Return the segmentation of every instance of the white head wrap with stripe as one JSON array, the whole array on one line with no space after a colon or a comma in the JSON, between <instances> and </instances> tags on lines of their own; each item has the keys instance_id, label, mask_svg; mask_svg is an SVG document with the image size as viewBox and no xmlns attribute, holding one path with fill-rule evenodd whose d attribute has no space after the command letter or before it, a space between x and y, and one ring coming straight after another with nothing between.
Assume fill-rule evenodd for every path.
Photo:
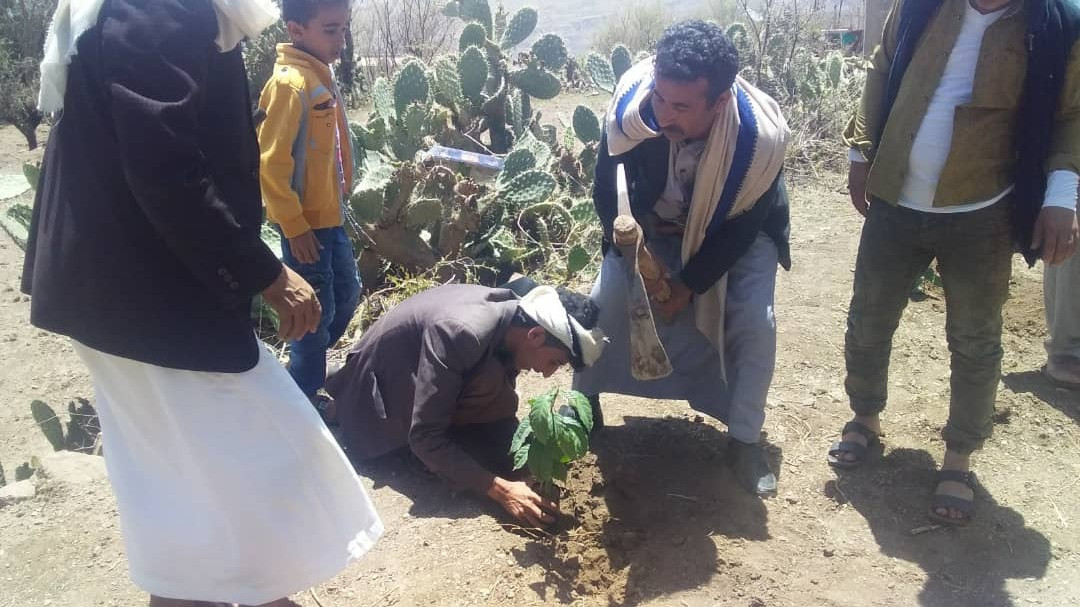
<instances>
[{"instance_id":1,"label":"white head wrap with stripe","mask_svg":"<svg viewBox=\"0 0 1080 607\"><path fill-rule=\"evenodd\" d=\"M550 286L537 286L521 298L519 305L522 311L567 348L575 359L579 359L585 366L591 366L601 355L607 340L600 328L586 329L568 313L561 301L557 290Z\"/></svg>"}]
</instances>

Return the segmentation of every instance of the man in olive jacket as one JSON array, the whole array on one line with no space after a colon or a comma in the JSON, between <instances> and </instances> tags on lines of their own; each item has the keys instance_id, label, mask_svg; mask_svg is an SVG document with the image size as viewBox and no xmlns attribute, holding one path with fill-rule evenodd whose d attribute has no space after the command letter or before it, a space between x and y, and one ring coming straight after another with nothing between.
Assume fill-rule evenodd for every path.
<instances>
[{"instance_id":1,"label":"man in olive jacket","mask_svg":"<svg viewBox=\"0 0 1080 607\"><path fill-rule=\"evenodd\" d=\"M878 416L885 406L891 342L913 283L935 258L944 284L947 306L947 337L952 354L951 401L948 423L942 431L947 448L930 512L931 517L948 524L964 524L974 516L974 482L968 459L991 434L994 402L1000 376L1002 307L1007 297L1013 252L1019 248L1032 264L1040 256L1048 265L1063 262L1076 247L1076 206L1080 151L1080 63L1077 59L1078 10L1071 4L1056 0L898 0L886 22L881 45L874 52L859 110L845 133L850 152L849 188L855 209L866 217L858 256L846 338L847 390L855 416L829 451L829 464L846 469L860 464L881 433Z\"/></svg>"}]
</instances>

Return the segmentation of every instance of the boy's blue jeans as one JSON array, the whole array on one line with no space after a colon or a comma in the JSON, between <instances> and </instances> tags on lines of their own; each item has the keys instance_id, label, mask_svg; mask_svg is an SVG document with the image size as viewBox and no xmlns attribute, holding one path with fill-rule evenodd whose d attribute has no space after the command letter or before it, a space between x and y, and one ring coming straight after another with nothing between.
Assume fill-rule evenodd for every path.
<instances>
[{"instance_id":1,"label":"boy's blue jeans","mask_svg":"<svg viewBox=\"0 0 1080 607\"><path fill-rule=\"evenodd\" d=\"M302 264L294 258L287 238L281 238L284 263L304 278L316 292L322 308L322 314L317 330L296 341L290 342L289 372L305 395L312 397L324 385L326 373L326 350L341 338L353 316L360 300L361 286L352 244L344 228L338 227L312 230L322 246L318 261L313 264Z\"/></svg>"}]
</instances>

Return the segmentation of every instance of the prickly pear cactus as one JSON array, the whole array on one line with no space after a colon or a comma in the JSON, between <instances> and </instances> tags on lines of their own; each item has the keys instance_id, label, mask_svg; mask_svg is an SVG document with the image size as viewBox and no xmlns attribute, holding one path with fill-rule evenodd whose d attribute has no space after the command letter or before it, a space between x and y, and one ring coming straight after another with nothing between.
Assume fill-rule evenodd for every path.
<instances>
[{"instance_id":1,"label":"prickly pear cactus","mask_svg":"<svg viewBox=\"0 0 1080 607\"><path fill-rule=\"evenodd\" d=\"M532 66L509 73L509 78L512 84L529 96L544 100L556 97L561 91L561 83L553 74L537 67Z\"/></svg>"},{"instance_id":2,"label":"prickly pear cactus","mask_svg":"<svg viewBox=\"0 0 1080 607\"><path fill-rule=\"evenodd\" d=\"M430 229L441 219L443 210L440 200L429 198L424 198L411 203L405 208L405 223L409 228L416 229Z\"/></svg>"},{"instance_id":3,"label":"prickly pear cactus","mask_svg":"<svg viewBox=\"0 0 1080 607\"><path fill-rule=\"evenodd\" d=\"M580 105L575 108L573 116L573 129L578 138L584 143L588 144L599 141L601 134L601 128L599 120L595 113L590 108Z\"/></svg>"},{"instance_id":4,"label":"prickly pear cactus","mask_svg":"<svg viewBox=\"0 0 1080 607\"><path fill-rule=\"evenodd\" d=\"M368 151L377 152L383 149L386 143L385 136L385 122L380 118L374 116L367 127L356 122L349 122L349 126L353 139L355 148ZM376 132L377 125L382 126L381 132Z\"/></svg>"},{"instance_id":5,"label":"prickly pear cactus","mask_svg":"<svg viewBox=\"0 0 1080 607\"><path fill-rule=\"evenodd\" d=\"M375 113L390 122L396 118L396 114L393 91L388 80L384 77L380 77L375 80L372 93Z\"/></svg>"},{"instance_id":6,"label":"prickly pear cactus","mask_svg":"<svg viewBox=\"0 0 1080 607\"><path fill-rule=\"evenodd\" d=\"M463 29L459 41L459 51L463 52L471 46L475 46L479 48L484 48L487 38L487 33L483 26L476 22L467 24Z\"/></svg>"},{"instance_id":7,"label":"prickly pear cactus","mask_svg":"<svg viewBox=\"0 0 1080 607\"><path fill-rule=\"evenodd\" d=\"M526 93L519 91L521 97L520 102L522 121L525 126L529 125L533 119L534 115L531 103L531 97Z\"/></svg>"},{"instance_id":8,"label":"prickly pear cactus","mask_svg":"<svg viewBox=\"0 0 1080 607\"><path fill-rule=\"evenodd\" d=\"M37 190L41 172L41 163L34 163L26 162L23 166L23 173L32 190L36 191Z\"/></svg>"},{"instance_id":9,"label":"prickly pear cactus","mask_svg":"<svg viewBox=\"0 0 1080 607\"><path fill-rule=\"evenodd\" d=\"M585 65L585 70L595 85L602 90L608 93L614 93L616 82L615 75L610 62L594 52L586 56Z\"/></svg>"},{"instance_id":10,"label":"prickly pear cactus","mask_svg":"<svg viewBox=\"0 0 1080 607\"><path fill-rule=\"evenodd\" d=\"M531 150L524 148L519 148L514 150L506 156L502 170L499 174L498 179L499 183L507 183L520 174L536 167L536 158Z\"/></svg>"},{"instance_id":11,"label":"prickly pear cactus","mask_svg":"<svg viewBox=\"0 0 1080 607\"><path fill-rule=\"evenodd\" d=\"M566 63L568 57L568 53L564 42L561 37L555 34L546 34L534 42L531 51L533 56L540 64L543 68L553 71L560 70Z\"/></svg>"},{"instance_id":12,"label":"prickly pear cactus","mask_svg":"<svg viewBox=\"0 0 1080 607\"><path fill-rule=\"evenodd\" d=\"M736 22L731 24L726 31L726 35L736 48L740 56L740 59L745 60L749 59L749 54L751 50L750 43L750 37L744 24Z\"/></svg>"},{"instance_id":13,"label":"prickly pear cactus","mask_svg":"<svg viewBox=\"0 0 1080 607\"><path fill-rule=\"evenodd\" d=\"M501 38L500 47L503 50L509 50L521 43L531 35L534 30L538 20L538 15L536 10L530 7L525 7L516 12L506 26L505 32Z\"/></svg>"},{"instance_id":14,"label":"prickly pear cactus","mask_svg":"<svg viewBox=\"0 0 1080 607\"><path fill-rule=\"evenodd\" d=\"M418 104L426 107L429 102L430 84L427 77L425 66L417 60L409 62L396 76L393 89L394 105L397 115L402 116L405 110L414 104Z\"/></svg>"},{"instance_id":15,"label":"prickly pear cactus","mask_svg":"<svg viewBox=\"0 0 1080 607\"><path fill-rule=\"evenodd\" d=\"M0 228L9 235L19 248L25 250L29 236L29 228L33 211L32 207L28 205L20 203L16 203L11 206L5 211L0 213Z\"/></svg>"},{"instance_id":16,"label":"prickly pear cactus","mask_svg":"<svg viewBox=\"0 0 1080 607\"><path fill-rule=\"evenodd\" d=\"M829 54L826 60L826 67L827 81L830 87L835 88L839 87L843 79L844 61L842 54L835 51Z\"/></svg>"},{"instance_id":17,"label":"prickly pear cactus","mask_svg":"<svg viewBox=\"0 0 1080 607\"><path fill-rule=\"evenodd\" d=\"M461 56L458 62L458 70L461 88L464 96L476 103L481 101L485 84L488 78L488 72L489 66L486 58L479 48L469 47Z\"/></svg>"},{"instance_id":18,"label":"prickly pear cactus","mask_svg":"<svg viewBox=\"0 0 1080 607\"><path fill-rule=\"evenodd\" d=\"M519 224L526 225L534 218L543 218L548 230L549 242L564 243L569 237L573 228L574 222L567 208L557 202L543 202L524 208L519 215Z\"/></svg>"},{"instance_id":19,"label":"prickly pear cactus","mask_svg":"<svg viewBox=\"0 0 1080 607\"><path fill-rule=\"evenodd\" d=\"M506 97L506 121L507 125L513 132L515 138L521 135L523 125L520 106L520 95L511 94Z\"/></svg>"},{"instance_id":20,"label":"prickly pear cactus","mask_svg":"<svg viewBox=\"0 0 1080 607\"><path fill-rule=\"evenodd\" d=\"M355 219L361 223L373 223L379 220L383 215L386 192L394 175L394 167L392 163L375 160L367 165L364 173L350 197L349 204Z\"/></svg>"},{"instance_id":21,"label":"prickly pear cactus","mask_svg":"<svg viewBox=\"0 0 1080 607\"><path fill-rule=\"evenodd\" d=\"M497 196L514 208L518 208L547 200L555 190L557 184L555 178L547 172L536 170L530 170L519 174L497 190Z\"/></svg>"},{"instance_id":22,"label":"prickly pear cactus","mask_svg":"<svg viewBox=\"0 0 1080 607\"><path fill-rule=\"evenodd\" d=\"M493 29L491 38L495 40L501 40L503 37L506 30L508 17L508 12L500 1L497 8L494 16Z\"/></svg>"},{"instance_id":23,"label":"prickly pear cactus","mask_svg":"<svg viewBox=\"0 0 1080 607\"><path fill-rule=\"evenodd\" d=\"M457 113L461 113L464 108L464 97L456 59L452 56L444 55L435 60L433 67L434 74L433 87L433 97L436 102Z\"/></svg>"},{"instance_id":24,"label":"prickly pear cactus","mask_svg":"<svg viewBox=\"0 0 1080 607\"><path fill-rule=\"evenodd\" d=\"M538 139L530 131L526 131L516 142L515 149L528 149L534 156L537 168L544 169L550 164L553 156L551 147Z\"/></svg>"},{"instance_id":25,"label":"prickly pear cactus","mask_svg":"<svg viewBox=\"0 0 1080 607\"><path fill-rule=\"evenodd\" d=\"M589 183L595 182L595 171L598 155L597 150L592 146L586 146L580 153L578 157L578 162L582 169L583 174Z\"/></svg>"},{"instance_id":26,"label":"prickly pear cactus","mask_svg":"<svg viewBox=\"0 0 1080 607\"><path fill-rule=\"evenodd\" d=\"M458 0L459 9L456 15L464 20L479 22L484 27L487 32L493 32L493 22L491 9L487 0Z\"/></svg>"},{"instance_id":27,"label":"prickly pear cactus","mask_svg":"<svg viewBox=\"0 0 1080 607\"><path fill-rule=\"evenodd\" d=\"M610 61L613 72L614 78L616 82L622 77L622 75L632 67L633 61L630 51L623 45L619 44L613 48Z\"/></svg>"},{"instance_id":28,"label":"prickly pear cactus","mask_svg":"<svg viewBox=\"0 0 1080 607\"><path fill-rule=\"evenodd\" d=\"M540 131L539 138L552 149L556 148L558 144L557 129L552 125L540 125Z\"/></svg>"}]
</instances>

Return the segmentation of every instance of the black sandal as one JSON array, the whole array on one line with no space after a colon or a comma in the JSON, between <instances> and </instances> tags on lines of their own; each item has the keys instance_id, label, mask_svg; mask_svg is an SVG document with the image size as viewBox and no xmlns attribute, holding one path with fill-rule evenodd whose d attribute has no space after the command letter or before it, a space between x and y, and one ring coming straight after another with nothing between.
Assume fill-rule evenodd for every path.
<instances>
[{"instance_id":1,"label":"black sandal","mask_svg":"<svg viewBox=\"0 0 1080 607\"><path fill-rule=\"evenodd\" d=\"M881 446L880 435L861 423L854 421L849 421L842 429L842 437L853 432L860 434L868 440L866 445L853 441L838 441L833 444L828 452L827 461L830 466L839 469L852 469L861 465L865 462L867 454L871 449L876 449ZM850 461L842 460L839 456L844 453L852 453L856 458Z\"/></svg>"},{"instance_id":2,"label":"black sandal","mask_svg":"<svg viewBox=\"0 0 1080 607\"><path fill-rule=\"evenodd\" d=\"M975 507L974 494L971 500L954 496L934 493L929 513L930 518L937 522L954 526L965 526L975 518ZM962 483L975 493L978 479L973 471L941 470L937 473L934 489L935 493L940 483L950 481ZM960 518L953 518L941 515L935 511L940 508L957 510L966 516Z\"/></svg>"}]
</instances>

